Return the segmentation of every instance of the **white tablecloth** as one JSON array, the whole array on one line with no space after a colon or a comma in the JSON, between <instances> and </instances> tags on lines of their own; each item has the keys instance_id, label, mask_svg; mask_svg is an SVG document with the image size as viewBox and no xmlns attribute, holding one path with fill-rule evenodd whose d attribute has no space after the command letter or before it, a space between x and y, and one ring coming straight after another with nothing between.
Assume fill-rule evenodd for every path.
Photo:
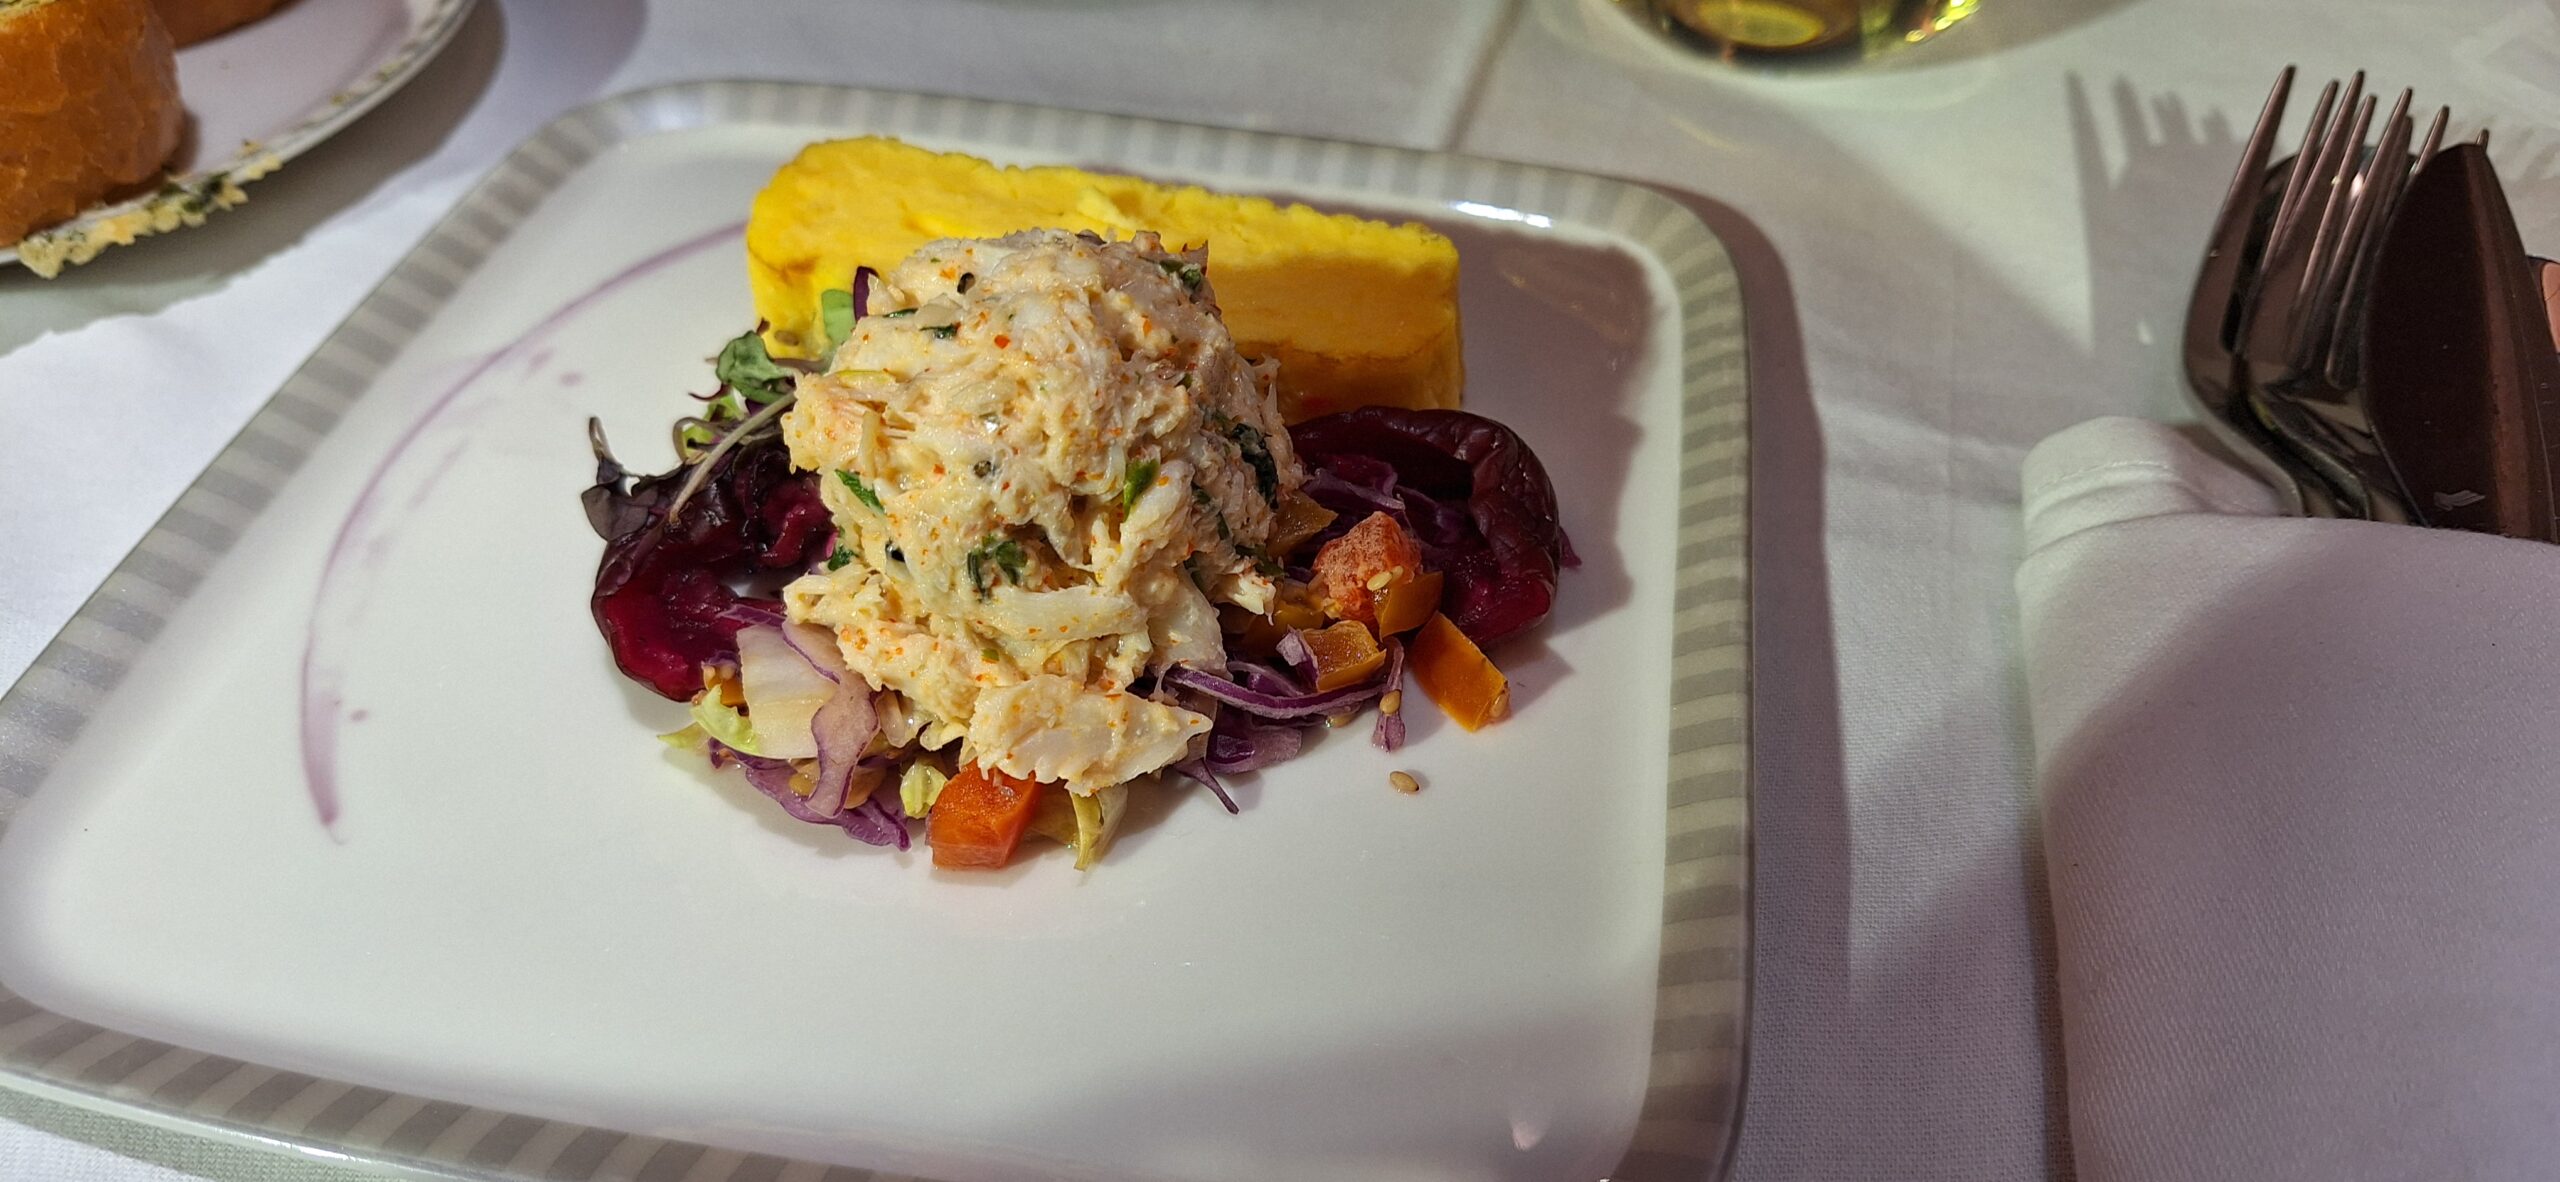
<instances>
[{"instance_id":1,"label":"white tablecloth","mask_svg":"<svg viewBox=\"0 0 2560 1182\"><path fill-rule=\"evenodd\" d=\"M50 284L0 273L0 409L17 428L0 487L0 674L11 680L229 436L474 177L550 116L594 97L679 77L771 76L978 95L1473 152L1641 178L1690 194L1738 257L1749 301L1755 438L1757 933L1751 1064L1740 1179L2030 1179L2068 1173L2011 579L2018 555L2018 462L2031 443L2101 412L2177 417L2175 335L2202 234L2275 68L2298 61L2314 79L2356 68L2457 110L2457 131L2489 126L2529 244L2560 250L2560 4L2544 0L1989 0L1976 21L1897 60L1844 72L1760 76L1680 59L1635 35L1605 0L1361 0L1163 5L1111 0L770 0L485 0L445 56L368 118L266 181L218 227L119 252ZM250 1176L192 1146L17 1101L0 1110L0 1177L60 1179Z\"/></svg>"}]
</instances>

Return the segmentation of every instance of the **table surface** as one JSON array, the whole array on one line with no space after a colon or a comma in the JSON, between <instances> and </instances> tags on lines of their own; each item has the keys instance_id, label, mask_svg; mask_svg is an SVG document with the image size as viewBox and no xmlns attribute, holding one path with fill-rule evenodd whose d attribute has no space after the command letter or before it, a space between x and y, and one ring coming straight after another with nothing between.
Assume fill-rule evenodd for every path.
<instances>
[{"instance_id":1,"label":"table surface","mask_svg":"<svg viewBox=\"0 0 2560 1182\"><path fill-rule=\"evenodd\" d=\"M25 425L0 483L0 682L12 681L149 525L315 345L479 174L548 118L591 99L672 79L756 76L954 93L1475 153L1631 177L1681 191L1737 256L1749 306L1755 449L1757 933L1751 1067L1738 1177L2024 1179L2070 1174L2013 595L2019 459L2043 435L2104 412L2182 419L2175 340L2202 235L2274 71L2293 61L2313 80L2354 70L2455 109L2457 135L2486 127L2529 246L2560 254L2560 0L1998 0L1941 40L1855 69L1763 75L1684 58L1645 39L1608 0L1205 2L1175 7L1126 0L772 0L483 0L444 55L371 115L252 189L252 202L209 227L110 255L51 283L0 271L0 412ZM274 1177L275 1164L0 1092L0 1178L121 1179ZM1160 68L1121 68L1133 50Z\"/></svg>"}]
</instances>

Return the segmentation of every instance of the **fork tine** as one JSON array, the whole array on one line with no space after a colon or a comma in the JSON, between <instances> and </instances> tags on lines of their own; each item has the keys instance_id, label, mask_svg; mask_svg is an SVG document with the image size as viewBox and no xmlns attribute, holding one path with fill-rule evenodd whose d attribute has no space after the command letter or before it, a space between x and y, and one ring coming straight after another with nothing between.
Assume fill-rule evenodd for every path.
<instances>
[{"instance_id":1,"label":"fork tine","mask_svg":"<svg viewBox=\"0 0 2560 1182\"><path fill-rule=\"evenodd\" d=\"M2342 117L2338 133L2323 150L2314 185L2324 185L2327 192L2315 194L2320 198L2320 214L2312 234L2294 304L2295 365L2309 365L2321 345L2311 323L2321 317L2321 293L2328 288L2329 273L2338 267L2349 208L2364 161L2364 138L2374 115L2375 99L2367 95L2352 106L2356 114L2351 124ZM2351 99L2360 88L2361 77L2351 91Z\"/></svg>"},{"instance_id":2,"label":"fork tine","mask_svg":"<svg viewBox=\"0 0 2560 1182\"><path fill-rule=\"evenodd\" d=\"M2303 198L2302 218L2309 219L2316 208L2324 222L2334 202L2342 164L2350 149L2349 136L2355 136L2353 147L2360 150L2363 127L2370 117L2369 109L2360 104L2364 75L2360 70L2352 76L2345 94L2336 108L2335 119L2319 147ZM2309 226L2315 234L2320 223L2310 221ZM2350 124L2350 112L2363 116Z\"/></svg>"},{"instance_id":3,"label":"fork tine","mask_svg":"<svg viewBox=\"0 0 2560 1182\"><path fill-rule=\"evenodd\" d=\"M2440 149L2449 119L2449 106L2440 106L2416 155L2416 165L2421 167Z\"/></svg>"},{"instance_id":4,"label":"fork tine","mask_svg":"<svg viewBox=\"0 0 2560 1182\"><path fill-rule=\"evenodd\" d=\"M2356 125L2352 117L2359 108L2364 74L2354 73L2342 98L2334 81L2327 86L2287 179L2286 199L2278 211L2249 290L2240 333L2245 352L2262 361L2298 371L2303 363L2303 330L2309 310L2304 300L2311 288L2320 233L2328 230L2341 160L2348 154L2346 141Z\"/></svg>"},{"instance_id":5,"label":"fork tine","mask_svg":"<svg viewBox=\"0 0 2560 1182\"><path fill-rule=\"evenodd\" d=\"M2351 258L2360 261L2369 253L2367 238L2378 240L2388 224L2387 215L2394 206L2414 167L2407 153L2412 130L2408 109L2414 97L2412 90L2403 89L2386 118L2382 137L2359 182L2358 200L2362 205L2362 221L2353 224L2358 232L2350 242Z\"/></svg>"},{"instance_id":6,"label":"fork tine","mask_svg":"<svg viewBox=\"0 0 2560 1182\"><path fill-rule=\"evenodd\" d=\"M2340 85L2332 80L2325 84L2316 101L2300 147L2296 151L2293 164L2267 240L2269 254L2287 237L2293 222L2297 221L2304 194L2311 182L2304 162L2325 135L2327 125Z\"/></svg>"},{"instance_id":7,"label":"fork tine","mask_svg":"<svg viewBox=\"0 0 2560 1182\"><path fill-rule=\"evenodd\" d=\"M2348 332L2339 334L2331 350L2331 376L2340 386L2353 386L2361 381L2362 309L2367 304L2379 253L2414 174L2439 150L2449 119L2449 107L2440 106L2416 152L2393 160L2394 167L2382 173L2383 183L2379 186L2367 232L2369 239L2359 256L2339 305L2341 316L2347 317ZM2403 115L2386 134L2386 148L2377 152L2387 151L2391 133L2397 132L2397 144L2406 145L2413 124Z\"/></svg>"},{"instance_id":8,"label":"fork tine","mask_svg":"<svg viewBox=\"0 0 2560 1182\"><path fill-rule=\"evenodd\" d=\"M2363 342L2362 312L2389 226L2389 218L2412 172L2407 150L2413 125L2406 111L2414 95L2405 89L2393 107L2381 140L2365 172L2342 243L2344 265L2335 290L2319 302L2332 321L2322 330L2328 341L2323 361L2333 381L2342 387L2353 387L2360 371Z\"/></svg>"},{"instance_id":9,"label":"fork tine","mask_svg":"<svg viewBox=\"0 0 2560 1182\"><path fill-rule=\"evenodd\" d=\"M2295 66L2289 65L2283 68L2263 105L2258 121L2245 144L2239 165L2217 221L2226 222L2242 217L2259 202L2265 181L2264 174L2273 145L2274 136L2280 125L2295 74Z\"/></svg>"},{"instance_id":10,"label":"fork tine","mask_svg":"<svg viewBox=\"0 0 2560 1182\"><path fill-rule=\"evenodd\" d=\"M2257 122L2244 146L2240 162L2207 242L2217 244L2229 242L2228 248L2211 247L2199 272L2199 289L2209 284L2226 285L2230 295L2221 307L2191 307L2187 330L2189 348L2204 347L2209 331L2213 343L2226 350L2235 345L2246 283L2235 281L2245 264L2247 233L2234 231L2254 219L2263 197L2269 160L2295 75L2295 66L2287 65L2279 74L2264 103Z\"/></svg>"},{"instance_id":11,"label":"fork tine","mask_svg":"<svg viewBox=\"0 0 2560 1182\"><path fill-rule=\"evenodd\" d=\"M2311 196L2318 201L2319 219L2313 225L2313 256L2320 257L2323 249L2334 237L2346 204L2353 194L2354 183L2364 164L2365 137L2373 119L2376 103L2373 96L2366 96L2352 106L2355 114L2352 124L2342 116L2330 144L2324 146L2314 180L2315 191Z\"/></svg>"},{"instance_id":12,"label":"fork tine","mask_svg":"<svg viewBox=\"0 0 2560 1182\"><path fill-rule=\"evenodd\" d=\"M2266 357L2287 346L2296 323L2294 316L2303 250L2308 245L2304 223L2309 200L2318 181L2317 166L2338 115L2339 82L2326 82L2314 106L2309 124L2288 168L2281 196L2255 259L2239 286L2239 309L2233 320L2232 337L2245 353Z\"/></svg>"}]
</instances>

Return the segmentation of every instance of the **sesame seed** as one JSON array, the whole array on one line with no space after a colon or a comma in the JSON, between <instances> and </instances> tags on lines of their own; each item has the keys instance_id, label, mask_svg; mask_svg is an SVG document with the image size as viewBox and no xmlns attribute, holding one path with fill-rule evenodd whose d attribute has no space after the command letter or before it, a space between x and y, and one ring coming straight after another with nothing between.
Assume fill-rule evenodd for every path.
<instances>
[{"instance_id":1,"label":"sesame seed","mask_svg":"<svg viewBox=\"0 0 2560 1182\"><path fill-rule=\"evenodd\" d=\"M1340 728L1348 725L1355 717L1355 713L1350 710L1327 716L1326 725L1330 728Z\"/></svg>"},{"instance_id":2,"label":"sesame seed","mask_svg":"<svg viewBox=\"0 0 2560 1182\"><path fill-rule=\"evenodd\" d=\"M1375 591L1384 589L1391 581L1391 573L1382 571L1371 576L1367 581L1366 586L1368 590Z\"/></svg>"},{"instance_id":3,"label":"sesame seed","mask_svg":"<svg viewBox=\"0 0 2560 1182\"><path fill-rule=\"evenodd\" d=\"M1388 779L1390 786L1399 793L1412 794L1418 792L1421 784L1410 773L1400 770L1390 772Z\"/></svg>"},{"instance_id":4,"label":"sesame seed","mask_svg":"<svg viewBox=\"0 0 2560 1182\"><path fill-rule=\"evenodd\" d=\"M1383 714L1392 715L1399 713L1402 701L1402 690L1390 690L1380 698L1380 710Z\"/></svg>"}]
</instances>

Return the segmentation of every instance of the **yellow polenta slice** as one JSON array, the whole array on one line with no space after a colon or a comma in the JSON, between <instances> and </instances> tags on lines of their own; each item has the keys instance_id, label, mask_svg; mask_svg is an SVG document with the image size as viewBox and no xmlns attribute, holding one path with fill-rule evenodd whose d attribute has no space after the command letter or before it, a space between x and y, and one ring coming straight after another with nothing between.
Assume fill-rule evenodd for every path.
<instances>
[{"instance_id":1,"label":"yellow polenta slice","mask_svg":"<svg viewBox=\"0 0 2560 1182\"><path fill-rule=\"evenodd\" d=\"M1455 247L1448 239L1417 224L1394 225L1305 207L1062 167L1003 167L960 153L937 153L889 138L868 137L812 144L778 172L754 202L746 236L754 302L776 353L806 358L818 347L819 294L848 286L858 265L884 270L935 238L991 237L1031 228L1089 230L1119 237L1154 230L1172 247L1207 246L1211 286L1241 353L1279 360L1283 410L1293 420L1369 403L1424 408L1459 406L1462 381Z\"/></svg>"}]
</instances>

